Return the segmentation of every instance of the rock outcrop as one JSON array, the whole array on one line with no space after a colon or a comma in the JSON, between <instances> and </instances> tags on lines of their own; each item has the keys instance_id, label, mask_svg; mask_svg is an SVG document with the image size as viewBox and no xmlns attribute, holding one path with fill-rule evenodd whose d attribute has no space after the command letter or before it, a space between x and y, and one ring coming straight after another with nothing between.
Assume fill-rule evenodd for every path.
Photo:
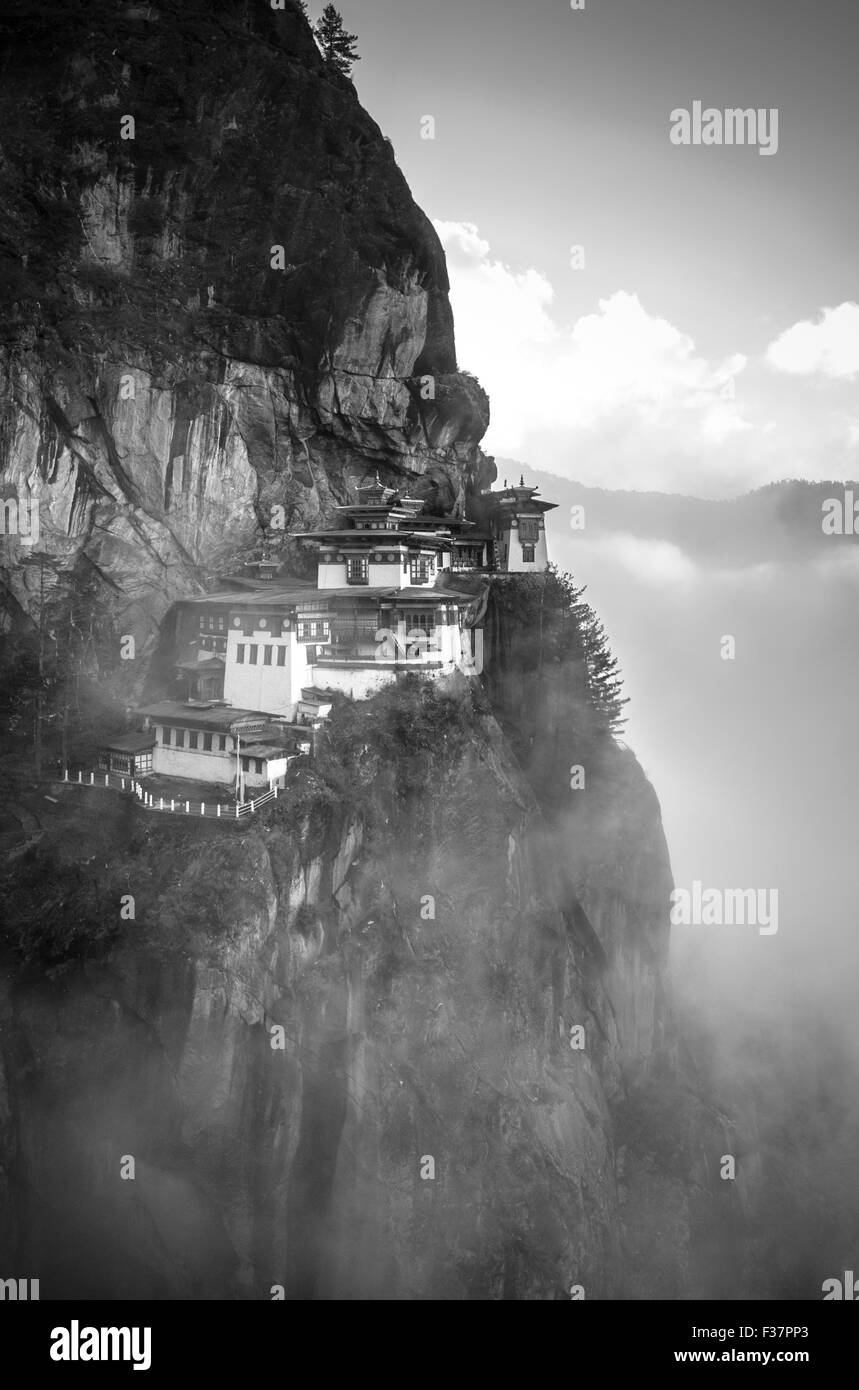
<instances>
[{"instance_id":1,"label":"rock outcrop","mask_svg":"<svg viewBox=\"0 0 859 1390\"><path fill-rule=\"evenodd\" d=\"M346 80L324 67L304 18L292 0L279 12L256 0L163 0L142 4L95 0L37 11L23 0L10 0L0 21L3 46L0 140L0 466L6 496L37 497L49 585L96 575L119 631L150 639L169 603L253 548L274 515L288 532L319 524L354 483L378 469L447 509L494 475L477 447L488 423L488 401L475 380L457 373L445 259L431 224L414 203L390 147ZM34 614L46 567L20 564L20 543L6 540L1 557L10 615Z\"/></svg>"},{"instance_id":2,"label":"rock outcrop","mask_svg":"<svg viewBox=\"0 0 859 1390\"><path fill-rule=\"evenodd\" d=\"M336 713L327 750L253 826L161 819L108 792L61 786L21 808L38 826L0 886L7 924L0 954L0 1245L4 1266L41 1279L42 1297L269 1298L275 1285L294 1298L562 1299L580 1285L589 1297L692 1295L715 1288L696 1251L717 1249L716 1157L726 1141L706 1123L681 1069L665 984L669 866L656 798L631 754L594 727L581 666L534 667L514 618L486 604L487 678L434 693L406 686ZM327 519L354 482L377 469L446 510L492 479L494 465L479 452L489 407L476 381L458 373L442 249L350 83L325 70L297 4L278 12L255 0L70 0L57 12L5 0L0 108L0 457L7 494L39 498L39 542L4 539L7 631L61 631L64 596L75 592L89 615L73 648L90 678L110 670L111 632L135 635L142 681L172 605L251 550L277 507L291 532ZM569 766L588 762L588 793L571 801Z\"/></svg>"}]
</instances>

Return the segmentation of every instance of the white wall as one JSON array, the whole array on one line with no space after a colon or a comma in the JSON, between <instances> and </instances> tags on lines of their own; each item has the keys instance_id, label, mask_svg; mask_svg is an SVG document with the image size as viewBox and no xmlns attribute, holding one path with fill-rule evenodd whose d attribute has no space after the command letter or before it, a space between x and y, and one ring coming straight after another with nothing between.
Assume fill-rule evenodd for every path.
<instances>
[{"instance_id":1,"label":"white wall","mask_svg":"<svg viewBox=\"0 0 859 1390\"><path fill-rule=\"evenodd\" d=\"M377 667L357 668L337 665L335 666L317 666L313 668L314 681L308 682L320 687L338 691L354 699L362 699L374 694L396 679L396 671L392 668Z\"/></svg>"},{"instance_id":2,"label":"white wall","mask_svg":"<svg viewBox=\"0 0 859 1390\"><path fill-rule=\"evenodd\" d=\"M507 547L507 562L503 567L509 573L534 572L545 570L548 565L548 557L545 530L542 526L535 547L535 559L533 563L523 561L522 554L522 549L517 528L506 529L499 534L499 543Z\"/></svg>"},{"instance_id":3,"label":"white wall","mask_svg":"<svg viewBox=\"0 0 859 1390\"><path fill-rule=\"evenodd\" d=\"M228 782L235 779L236 757L225 753L202 752L184 748L165 747L159 744L154 748L153 771L157 774L210 782Z\"/></svg>"},{"instance_id":4,"label":"white wall","mask_svg":"<svg viewBox=\"0 0 859 1390\"><path fill-rule=\"evenodd\" d=\"M310 684L305 644L298 642L295 630L277 637L266 628L247 636L232 628L228 636L224 690L224 699L239 708L293 717L302 687ZM274 649L270 667L263 664L263 645L271 645ZM248 646L257 645L257 664L253 665L248 662ZM285 647L287 652L285 666L277 666L277 649ZM240 665L236 659L236 651L240 643L245 645L245 661Z\"/></svg>"},{"instance_id":5,"label":"white wall","mask_svg":"<svg viewBox=\"0 0 859 1390\"><path fill-rule=\"evenodd\" d=\"M349 585L346 576L347 572L346 563L319 564L317 585L320 589L353 588L359 594L363 588L390 588L421 587L432 588L435 582L435 571L425 583L417 586L412 584L408 568L404 568L402 556L397 563L368 563L368 585Z\"/></svg>"},{"instance_id":6,"label":"white wall","mask_svg":"<svg viewBox=\"0 0 859 1390\"><path fill-rule=\"evenodd\" d=\"M274 758L270 760L263 760L263 773L243 771L245 785L267 790L270 782L275 781L285 776L287 769L287 756L281 758Z\"/></svg>"},{"instance_id":7,"label":"white wall","mask_svg":"<svg viewBox=\"0 0 859 1390\"><path fill-rule=\"evenodd\" d=\"M450 675L456 668L453 660L447 660L441 665L424 667L417 662L397 667L380 663L373 667L357 668L339 664L330 666L320 665L313 668L314 684L320 687L338 691L356 700L369 697L396 681L399 675L409 671L430 679L442 675ZM430 654L427 660L439 659Z\"/></svg>"}]
</instances>

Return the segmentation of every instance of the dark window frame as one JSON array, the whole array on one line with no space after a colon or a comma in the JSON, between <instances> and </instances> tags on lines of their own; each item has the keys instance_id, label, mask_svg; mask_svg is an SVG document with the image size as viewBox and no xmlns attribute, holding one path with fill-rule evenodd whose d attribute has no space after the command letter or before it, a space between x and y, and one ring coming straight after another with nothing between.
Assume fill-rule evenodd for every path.
<instances>
[{"instance_id":1,"label":"dark window frame","mask_svg":"<svg viewBox=\"0 0 859 1390\"><path fill-rule=\"evenodd\" d=\"M347 584L354 585L367 585L369 581L369 556L348 556L346 562L346 574Z\"/></svg>"}]
</instances>

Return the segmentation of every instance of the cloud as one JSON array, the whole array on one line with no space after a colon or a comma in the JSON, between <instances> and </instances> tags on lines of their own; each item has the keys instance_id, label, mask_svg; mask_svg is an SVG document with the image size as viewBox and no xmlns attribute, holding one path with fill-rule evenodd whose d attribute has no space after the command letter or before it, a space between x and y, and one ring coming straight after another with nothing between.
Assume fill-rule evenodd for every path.
<instances>
[{"instance_id":1,"label":"cloud","mask_svg":"<svg viewBox=\"0 0 859 1390\"><path fill-rule=\"evenodd\" d=\"M435 222L448 256L459 360L464 368L477 374L491 397L492 420L486 448L595 483L606 483L606 464L610 461L610 485L689 491L689 475L710 454L712 471L725 470L719 446L751 429L736 399L736 381L747 365L741 353L709 363L696 349L693 339L666 319L649 313L636 294L620 290L598 301L596 309L565 326L552 317L555 297L552 284L538 269L515 270L491 255L491 246L473 223Z\"/></svg>"},{"instance_id":2,"label":"cloud","mask_svg":"<svg viewBox=\"0 0 859 1390\"><path fill-rule=\"evenodd\" d=\"M767 362L777 370L794 375L820 374L829 378L852 380L859 372L859 303L845 302L834 308L824 308L818 322L800 321L785 331L769 345L766 354Z\"/></svg>"},{"instance_id":3,"label":"cloud","mask_svg":"<svg viewBox=\"0 0 859 1390\"><path fill-rule=\"evenodd\" d=\"M589 573L615 566L637 583L658 588L665 586L675 590L697 584L701 573L692 559L679 547L669 542L642 537L626 532L615 532L610 535L589 539L581 539L574 542L574 552L577 569Z\"/></svg>"}]
</instances>

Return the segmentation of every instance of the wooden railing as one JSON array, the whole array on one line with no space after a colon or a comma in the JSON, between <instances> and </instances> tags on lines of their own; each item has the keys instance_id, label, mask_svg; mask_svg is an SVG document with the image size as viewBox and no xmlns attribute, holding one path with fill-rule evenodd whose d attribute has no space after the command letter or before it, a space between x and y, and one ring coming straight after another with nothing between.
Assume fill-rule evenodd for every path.
<instances>
[{"instance_id":1,"label":"wooden railing","mask_svg":"<svg viewBox=\"0 0 859 1390\"><path fill-rule=\"evenodd\" d=\"M70 784L117 790L133 796L141 809L167 814L193 815L228 820L236 820L251 815L278 796L278 787L273 785L259 795L246 801L226 804L160 796L148 791L139 780L132 777L104 771L97 772L78 770L76 774L66 769L62 780Z\"/></svg>"}]
</instances>

